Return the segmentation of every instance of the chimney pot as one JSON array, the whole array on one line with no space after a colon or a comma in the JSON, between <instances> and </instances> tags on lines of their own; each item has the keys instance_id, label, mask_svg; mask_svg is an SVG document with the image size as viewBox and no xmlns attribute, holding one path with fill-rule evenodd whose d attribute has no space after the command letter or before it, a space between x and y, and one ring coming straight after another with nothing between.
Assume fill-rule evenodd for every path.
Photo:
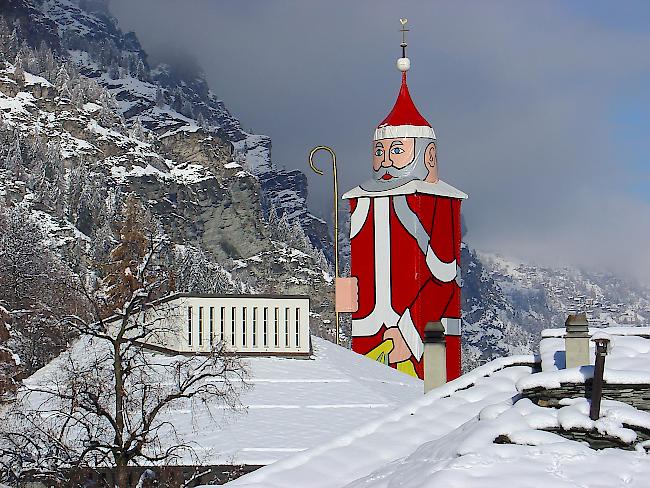
<instances>
[{"instance_id":1,"label":"chimney pot","mask_svg":"<svg viewBox=\"0 0 650 488\"><path fill-rule=\"evenodd\" d=\"M430 322L426 324L424 332L424 353L423 357L424 363L424 391L425 395L429 391L446 383L447 379L446 352L446 347L445 330L443 324L439 322Z\"/></svg>"}]
</instances>

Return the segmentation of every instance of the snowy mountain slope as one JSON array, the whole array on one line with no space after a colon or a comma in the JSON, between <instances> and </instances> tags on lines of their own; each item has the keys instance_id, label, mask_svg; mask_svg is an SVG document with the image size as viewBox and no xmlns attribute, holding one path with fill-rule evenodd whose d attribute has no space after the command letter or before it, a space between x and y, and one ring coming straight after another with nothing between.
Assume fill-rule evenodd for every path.
<instances>
[{"instance_id":1,"label":"snowy mountain slope","mask_svg":"<svg viewBox=\"0 0 650 488\"><path fill-rule=\"evenodd\" d=\"M303 450L324 444L332 438L346 433L369 421L389 415L397 406L422 396L422 381L407 376L324 340L312 337L314 355L308 359L257 357L245 358L244 365L248 372L247 387L241 388L240 407L234 412L218 402L206 405L180 404L164 412L159 423L172 422L175 431L162 435L162 442L171 446L189 442L195 453L187 451L178 463L191 465L195 460L193 454L197 455L201 464L269 464ZM95 343L88 344L85 340L80 340L67 352L30 377L26 382L27 388L38 388L39 383L51 384L58 373L57 365L71 354L75 361L82 361L89 348L100 347ZM33 392L29 401L36 405L46 399ZM153 362L162 362L175 360L162 356L151 356Z\"/></svg>"},{"instance_id":2,"label":"snowy mountain slope","mask_svg":"<svg viewBox=\"0 0 650 488\"><path fill-rule=\"evenodd\" d=\"M75 266L87 261L83 256L96 253L97 239L103 239L124 195L135 193L146 203L175 244L191 243L202 248L231 271L245 272L244 279L253 279L258 289L309 293L315 298L329 288L329 281L322 271L322 264L314 260L312 249L307 243L287 260L287 245L273 240L263 214L258 179L232 160L232 148L227 142L196 127L193 132L164 136L154 139L120 123L118 116L106 108L106 100L100 105L90 102L81 103L79 107L61 98L58 90L49 81L26 72L24 86L18 86L14 65L7 65L0 78L0 106L3 110L4 132L9 140L14 139L18 146L8 148L7 158L17 163L16 169L5 173L1 191L9 201L23 202L47 217L39 218L48 234L61 234L63 229L68 229L66 238L59 237L52 242L67 243L64 255L76 250L82 253ZM33 139L50 152L56 172L58 201L47 193L53 190L49 185L44 194L31 182L38 169L37 161L29 160ZM249 259L252 266L241 266ZM16 180L16 170L23 175Z\"/></svg>"},{"instance_id":3,"label":"snowy mountain slope","mask_svg":"<svg viewBox=\"0 0 650 488\"><path fill-rule=\"evenodd\" d=\"M296 220L300 222L312 242L326 253L330 253L331 244L326 224L309 213L306 206L307 187L305 175L297 170L288 171L278 168L271 158L271 142L268 137L245 132L237 119L230 114L225 105L210 89L202 77L189 77L177 72L169 65L161 65L149 70L146 57L135 35L121 33L101 2L90 4L91 12L86 12L74 2L67 0L45 0L39 7L43 15L55 24L72 59L86 76L95 79L114 96L127 121L137 117L143 125L159 134L167 134L197 125L211 132L216 132L233 144L238 161L249 171L259 177L264 194L265 212L272 204L279 215L287 214L291 221Z\"/></svg>"},{"instance_id":4,"label":"snowy mountain slope","mask_svg":"<svg viewBox=\"0 0 650 488\"><path fill-rule=\"evenodd\" d=\"M520 310L529 314L532 320L546 319L552 325L557 315L564 316L570 313L585 312L592 325L600 326L615 325L643 325L650 322L650 290L642 285L605 272L596 272L567 267L556 268L537 266L492 254L482 253L481 258L512 304ZM542 329L532 330L537 333Z\"/></svg>"},{"instance_id":5,"label":"snowy mountain slope","mask_svg":"<svg viewBox=\"0 0 650 488\"><path fill-rule=\"evenodd\" d=\"M463 284L462 297L463 370L468 371L487 360L510 355L531 353L534 347L534 340L531 334L519 324L516 310L506 298L501 288L475 252L463 244L461 260Z\"/></svg>"},{"instance_id":6,"label":"snowy mountain slope","mask_svg":"<svg viewBox=\"0 0 650 488\"><path fill-rule=\"evenodd\" d=\"M585 312L592 326L646 325L650 316L650 290L640 284L609 274L564 267L556 268L528 263L488 253L474 251L464 245L462 258L463 274L463 321L464 359L466 371L486 360L506 355L528 353L537 350L540 334L544 328L562 326L569 313Z\"/></svg>"}]
</instances>

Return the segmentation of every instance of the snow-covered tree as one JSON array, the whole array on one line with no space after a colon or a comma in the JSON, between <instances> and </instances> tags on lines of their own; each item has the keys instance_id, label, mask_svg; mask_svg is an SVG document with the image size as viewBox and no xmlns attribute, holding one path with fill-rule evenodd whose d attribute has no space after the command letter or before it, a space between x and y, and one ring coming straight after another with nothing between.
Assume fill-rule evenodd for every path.
<instances>
[{"instance_id":1,"label":"snow-covered tree","mask_svg":"<svg viewBox=\"0 0 650 488\"><path fill-rule=\"evenodd\" d=\"M235 292L235 286L229 274L219 265L208 257L201 249L191 246L175 246L173 271L175 279L175 290L180 291L194 293L213 294L222 294Z\"/></svg>"},{"instance_id":2,"label":"snow-covered tree","mask_svg":"<svg viewBox=\"0 0 650 488\"><path fill-rule=\"evenodd\" d=\"M148 138L147 133L143 126L139 117L135 117L130 128L129 133L130 137L140 141L147 141Z\"/></svg>"},{"instance_id":3,"label":"snow-covered tree","mask_svg":"<svg viewBox=\"0 0 650 488\"><path fill-rule=\"evenodd\" d=\"M158 108L162 108L166 105L166 101L163 90L159 85L156 89L156 93L155 97L156 101L156 105Z\"/></svg>"},{"instance_id":4,"label":"snow-covered tree","mask_svg":"<svg viewBox=\"0 0 650 488\"><path fill-rule=\"evenodd\" d=\"M113 61L113 62L108 69L108 74L111 79L115 80L120 78L120 70L119 66L116 61Z\"/></svg>"},{"instance_id":5,"label":"snow-covered tree","mask_svg":"<svg viewBox=\"0 0 650 488\"><path fill-rule=\"evenodd\" d=\"M86 101L86 96L83 85L78 84L73 87L70 93L70 97L71 103L75 106L79 108L83 107L83 106Z\"/></svg>"},{"instance_id":6,"label":"snow-covered tree","mask_svg":"<svg viewBox=\"0 0 650 488\"><path fill-rule=\"evenodd\" d=\"M46 43L42 40L35 54L36 62L38 68L36 72L41 75L49 79L57 72L57 65L52 51Z\"/></svg>"},{"instance_id":7,"label":"snow-covered tree","mask_svg":"<svg viewBox=\"0 0 650 488\"><path fill-rule=\"evenodd\" d=\"M77 300L67 289L72 279L72 273L45 244L45 237L35 219L24 209L20 207L0 211L0 296L4 302L3 307L8 310L13 319L12 326L16 333L12 347L20 356L27 371L32 372L42 366L65 347L70 336L69 331L58 322L59 316L77 309Z\"/></svg>"},{"instance_id":8,"label":"snow-covered tree","mask_svg":"<svg viewBox=\"0 0 650 488\"><path fill-rule=\"evenodd\" d=\"M26 71L30 71L30 67L33 68L35 67L35 57L33 52L25 42L23 41L20 45L14 60L14 65Z\"/></svg>"},{"instance_id":9,"label":"snow-covered tree","mask_svg":"<svg viewBox=\"0 0 650 488\"><path fill-rule=\"evenodd\" d=\"M65 194L65 182L66 174L60 147L59 143L50 142L44 150L40 147L38 156L35 155L36 163L32 176L35 180L34 185L34 192L37 197L37 201L41 202L45 207L53 211L54 214L60 217L64 216Z\"/></svg>"},{"instance_id":10,"label":"snow-covered tree","mask_svg":"<svg viewBox=\"0 0 650 488\"><path fill-rule=\"evenodd\" d=\"M16 179L21 179L24 172L24 166L20 141L21 141L20 135L16 130L13 144L8 149L5 159L6 168L11 172Z\"/></svg>"},{"instance_id":11,"label":"snow-covered tree","mask_svg":"<svg viewBox=\"0 0 650 488\"><path fill-rule=\"evenodd\" d=\"M140 57L138 55L136 62L134 74L133 72L132 75L133 76L140 80L146 81L148 77L148 73L145 65Z\"/></svg>"},{"instance_id":12,"label":"snow-covered tree","mask_svg":"<svg viewBox=\"0 0 650 488\"><path fill-rule=\"evenodd\" d=\"M14 74L14 78L17 84L22 89L25 85L25 74L24 69L20 66L16 66Z\"/></svg>"},{"instance_id":13,"label":"snow-covered tree","mask_svg":"<svg viewBox=\"0 0 650 488\"><path fill-rule=\"evenodd\" d=\"M199 112L199 113L196 120L199 127L206 129L210 126L209 125L203 114L204 113Z\"/></svg>"},{"instance_id":14,"label":"snow-covered tree","mask_svg":"<svg viewBox=\"0 0 650 488\"><path fill-rule=\"evenodd\" d=\"M19 45L15 28L7 23L4 18L0 18L0 54L4 56L7 59L13 59L17 52Z\"/></svg>"},{"instance_id":15,"label":"snow-covered tree","mask_svg":"<svg viewBox=\"0 0 650 488\"><path fill-rule=\"evenodd\" d=\"M13 400L16 391L17 391L21 377L20 359L11 349L7 344L11 337L9 329L9 325L11 321L11 316L8 310L2 304L0 299L0 405Z\"/></svg>"},{"instance_id":16,"label":"snow-covered tree","mask_svg":"<svg viewBox=\"0 0 650 488\"><path fill-rule=\"evenodd\" d=\"M70 82L70 77L66 65L61 65L58 71L55 79L54 84L57 89L61 89L65 86Z\"/></svg>"},{"instance_id":17,"label":"snow-covered tree","mask_svg":"<svg viewBox=\"0 0 650 488\"><path fill-rule=\"evenodd\" d=\"M88 172L87 167L83 158L81 158L72 164L67 181L66 192L65 191L66 199L65 206L66 214L66 218L72 222L74 222L76 215L76 211L82 187L85 183Z\"/></svg>"},{"instance_id":18,"label":"snow-covered tree","mask_svg":"<svg viewBox=\"0 0 650 488\"><path fill-rule=\"evenodd\" d=\"M100 96L98 101L100 106L98 120L100 124L106 127L113 127L119 119L119 117L116 113L118 109L117 103L113 97L106 91L103 91Z\"/></svg>"}]
</instances>

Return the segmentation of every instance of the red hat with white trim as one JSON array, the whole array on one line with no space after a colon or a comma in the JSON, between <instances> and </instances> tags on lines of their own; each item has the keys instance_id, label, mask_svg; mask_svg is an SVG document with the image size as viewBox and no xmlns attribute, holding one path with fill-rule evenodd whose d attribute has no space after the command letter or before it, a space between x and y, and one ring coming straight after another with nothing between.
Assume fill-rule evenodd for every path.
<instances>
[{"instance_id":1,"label":"red hat with white trim","mask_svg":"<svg viewBox=\"0 0 650 488\"><path fill-rule=\"evenodd\" d=\"M397 60L397 67L402 73L402 81L399 93L397 99L393 108L389 114L379 125L375 131L374 136L375 141L383 139L392 138L414 137L436 139L435 134L433 129L429 123L419 112L412 101L408 88L406 80L406 73L410 68L410 62L409 58L403 57Z\"/></svg>"}]
</instances>

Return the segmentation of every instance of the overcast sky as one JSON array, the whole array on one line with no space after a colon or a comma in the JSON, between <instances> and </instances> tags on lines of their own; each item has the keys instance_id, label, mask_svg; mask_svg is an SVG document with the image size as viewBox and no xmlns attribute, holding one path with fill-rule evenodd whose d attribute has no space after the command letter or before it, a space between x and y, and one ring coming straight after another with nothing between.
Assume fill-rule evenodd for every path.
<instances>
[{"instance_id":1,"label":"overcast sky","mask_svg":"<svg viewBox=\"0 0 650 488\"><path fill-rule=\"evenodd\" d=\"M470 195L463 208L469 232L466 240L476 248L547 263L569 263L630 273L650 282L650 54L650 1L445 1L337 0L321 1L111 0L111 9L123 29L135 31L153 62L164 60L199 64L212 88L247 129L272 136L274 162L310 173L305 156L313 145L330 144L337 152L343 190L355 186L370 176L372 131L393 106L401 78L393 63L399 55L399 17L409 18L409 84L413 100L438 134L440 177ZM316 214L326 215L331 205L330 180L310 174L310 205Z\"/></svg>"}]
</instances>

